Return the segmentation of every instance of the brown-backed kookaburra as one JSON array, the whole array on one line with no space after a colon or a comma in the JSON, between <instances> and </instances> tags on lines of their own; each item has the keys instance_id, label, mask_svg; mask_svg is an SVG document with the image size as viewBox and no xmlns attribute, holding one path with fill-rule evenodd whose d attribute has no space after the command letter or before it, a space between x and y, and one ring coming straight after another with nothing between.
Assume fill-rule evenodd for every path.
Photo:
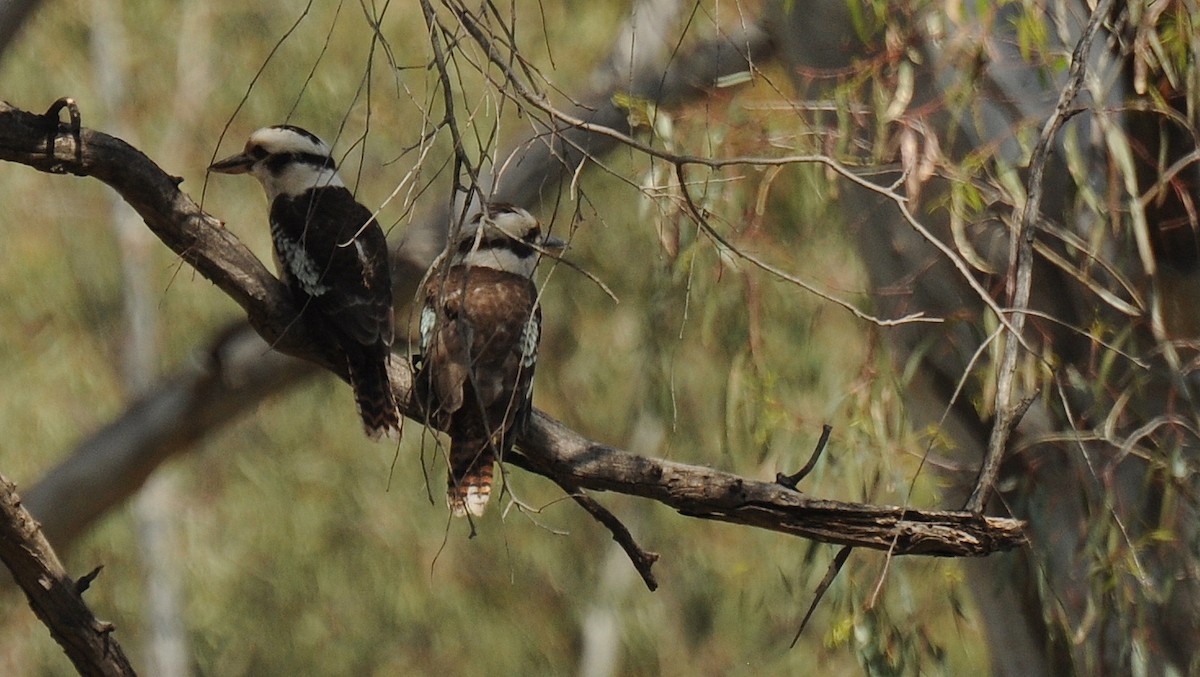
<instances>
[{"instance_id":1,"label":"brown-backed kookaburra","mask_svg":"<svg viewBox=\"0 0 1200 677\"><path fill-rule=\"evenodd\" d=\"M310 329L330 360L344 360L365 430L373 438L399 428L399 415L387 371L393 334L392 295L386 238L368 209L357 202L338 175L330 146L308 131L288 124L259 129L249 137L243 152L212 164L209 171L230 174L250 173L263 184L269 204L269 219L275 259L280 279L289 287Z\"/></svg>"},{"instance_id":2,"label":"brown-backed kookaburra","mask_svg":"<svg viewBox=\"0 0 1200 677\"><path fill-rule=\"evenodd\" d=\"M541 251L559 252L565 244L556 238L544 237L538 221L525 210L507 204L492 204L462 227L458 239L450 243L443 264L430 271L424 290L424 305L420 320L420 351L414 360L416 395L425 406L430 422L447 431L451 439L449 454L448 504L454 516L482 515L490 496L494 462L501 459L527 424L531 410L532 383L541 331L541 312L533 276Z\"/></svg>"}]
</instances>

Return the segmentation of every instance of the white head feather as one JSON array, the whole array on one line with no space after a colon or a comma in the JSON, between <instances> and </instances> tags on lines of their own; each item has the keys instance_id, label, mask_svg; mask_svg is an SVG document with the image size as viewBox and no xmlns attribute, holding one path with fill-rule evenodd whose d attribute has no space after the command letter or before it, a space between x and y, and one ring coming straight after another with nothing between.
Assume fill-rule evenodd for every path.
<instances>
[{"instance_id":1,"label":"white head feather","mask_svg":"<svg viewBox=\"0 0 1200 677\"><path fill-rule=\"evenodd\" d=\"M331 147L315 135L301 128L288 125L261 128L251 134L242 153L214 163L209 169L224 173L249 173L257 178L263 186L270 202L280 195L295 196L315 187L345 186L337 173Z\"/></svg>"},{"instance_id":2,"label":"white head feather","mask_svg":"<svg viewBox=\"0 0 1200 677\"><path fill-rule=\"evenodd\" d=\"M488 267L532 278L538 261L538 249L544 247L549 243L542 235L539 222L527 210L509 205L493 205L463 225L452 253L452 264L459 265ZM556 248L551 242L549 248Z\"/></svg>"}]
</instances>

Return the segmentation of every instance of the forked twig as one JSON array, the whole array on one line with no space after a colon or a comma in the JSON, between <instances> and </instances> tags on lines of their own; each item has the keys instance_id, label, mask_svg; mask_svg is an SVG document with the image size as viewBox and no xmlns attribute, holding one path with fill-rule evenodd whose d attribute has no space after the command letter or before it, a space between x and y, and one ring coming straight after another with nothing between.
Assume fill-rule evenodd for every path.
<instances>
[{"instance_id":1,"label":"forked twig","mask_svg":"<svg viewBox=\"0 0 1200 677\"><path fill-rule=\"evenodd\" d=\"M1028 196L1018 217L1010 253L1009 288L1012 309L1011 330L998 371L995 404L995 419L975 486L963 509L978 514L982 512L993 491L1007 444L1018 417L1029 406L1011 405L1015 376L1032 284L1033 252L1037 217L1039 213L1043 191L1043 177L1052 139L1073 112L1071 106L1082 85L1088 56L1094 37L1113 6L1113 0L1101 0L1094 10L1082 35L1073 52L1067 83L1061 92L1054 112L1045 124L1032 154L1026 192Z\"/></svg>"}]
</instances>

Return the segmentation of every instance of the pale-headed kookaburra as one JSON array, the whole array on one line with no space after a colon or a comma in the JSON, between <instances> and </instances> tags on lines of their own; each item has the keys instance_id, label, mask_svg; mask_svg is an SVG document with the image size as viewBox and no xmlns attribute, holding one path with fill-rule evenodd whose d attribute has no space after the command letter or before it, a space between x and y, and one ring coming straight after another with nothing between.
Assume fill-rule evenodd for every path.
<instances>
[{"instance_id":1,"label":"pale-headed kookaburra","mask_svg":"<svg viewBox=\"0 0 1200 677\"><path fill-rule=\"evenodd\" d=\"M530 418L533 378L541 329L541 311L533 275L541 252L557 253L566 246L560 239L544 236L538 221L525 210L506 204L493 204L461 227L458 238L450 243L442 263L429 272L423 295L419 353L414 359L416 396L426 409L428 420L448 432L451 442L448 457L448 504L454 516L482 515L490 497L494 464L510 449Z\"/></svg>"},{"instance_id":2,"label":"pale-headed kookaburra","mask_svg":"<svg viewBox=\"0 0 1200 677\"><path fill-rule=\"evenodd\" d=\"M399 429L399 416L387 369L393 335L392 294L386 238L369 209L358 203L338 175L330 146L313 134L296 126L280 125L256 130L248 139L243 152L212 164L209 171L230 174L249 173L260 181L266 193L275 261L280 279L289 287L310 331L329 360L344 360L365 430L372 439Z\"/></svg>"}]
</instances>

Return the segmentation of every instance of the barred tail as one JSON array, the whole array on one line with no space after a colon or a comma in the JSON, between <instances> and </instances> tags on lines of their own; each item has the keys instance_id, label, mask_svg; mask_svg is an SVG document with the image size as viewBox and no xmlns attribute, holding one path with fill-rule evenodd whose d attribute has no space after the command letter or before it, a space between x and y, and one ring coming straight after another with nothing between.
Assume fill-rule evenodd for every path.
<instances>
[{"instance_id":1,"label":"barred tail","mask_svg":"<svg viewBox=\"0 0 1200 677\"><path fill-rule=\"evenodd\" d=\"M494 450L486 436L453 436L450 446L447 501L452 514L456 517L464 517L469 513L474 516L483 516L491 493L494 468Z\"/></svg>"},{"instance_id":2,"label":"barred tail","mask_svg":"<svg viewBox=\"0 0 1200 677\"><path fill-rule=\"evenodd\" d=\"M357 406L366 434L372 439L377 440L385 435L398 437L400 430L400 418L387 370L387 366L390 353L378 354L369 348L365 348L361 351L347 351L350 380Z\"/></svg>"}]
</instances>

